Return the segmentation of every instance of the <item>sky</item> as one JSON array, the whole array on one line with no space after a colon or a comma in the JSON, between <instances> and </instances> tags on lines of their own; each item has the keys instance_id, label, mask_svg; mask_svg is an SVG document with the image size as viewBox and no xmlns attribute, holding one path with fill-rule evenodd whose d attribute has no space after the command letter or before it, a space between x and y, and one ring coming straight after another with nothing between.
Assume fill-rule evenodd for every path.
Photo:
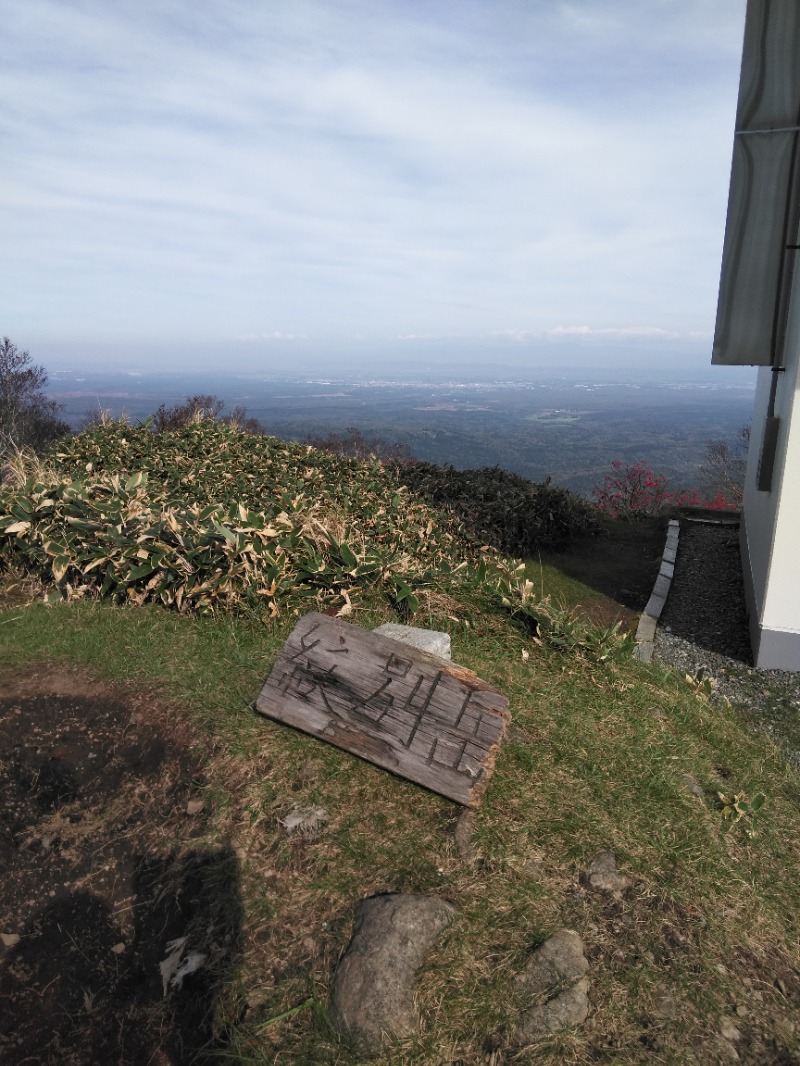
<instances>
[{"instance_id":1,"label":"sky","mask_svg":"<svg viewBox=\"0 0 800 1066\"><path fill-rule=\"evenodd\" d=\"M361 347L409 353L456 347L526 346L567 340L634 345L656 356L662 342L710 351L719 277L744 17L744 0L72 0L0 0L3 60L0 66L0 332L38 358L88 351L119 360L136 353L181 361L202 348L236 359L292 360L294 352Z\"/></svg>"}]
</instances>

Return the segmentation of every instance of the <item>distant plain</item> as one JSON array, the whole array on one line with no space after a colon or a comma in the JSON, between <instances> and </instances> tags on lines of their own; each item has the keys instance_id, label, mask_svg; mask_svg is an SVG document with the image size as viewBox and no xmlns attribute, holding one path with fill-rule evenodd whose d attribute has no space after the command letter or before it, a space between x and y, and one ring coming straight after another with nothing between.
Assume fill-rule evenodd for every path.
<instances>
[{"instance_id":1,"label":"distant plain","mask_svg":"<svg viewBox=\"0 0 800 1066\"><path fill-rule=\"evenodd\" d=\"M750 421L755 390L751 372L704 366L689 374L655 363L646 369L475 367L400 372L345 370L324 373L250 370L246 372L70 369L51 371L49 394L63 405L65 418L74 429L100 408L141 421L163 404L169 406L195 394L213 394L224 400L228 412L240 404L274 436L301 441L354 427L369 437L406 446L416 458L462 468L499 466L538 482L550 476L557 483L587 496L615 461L644 461L681 487L695 487L709 440L735 441L738 429Z\"/></svg>"}]
</instances>

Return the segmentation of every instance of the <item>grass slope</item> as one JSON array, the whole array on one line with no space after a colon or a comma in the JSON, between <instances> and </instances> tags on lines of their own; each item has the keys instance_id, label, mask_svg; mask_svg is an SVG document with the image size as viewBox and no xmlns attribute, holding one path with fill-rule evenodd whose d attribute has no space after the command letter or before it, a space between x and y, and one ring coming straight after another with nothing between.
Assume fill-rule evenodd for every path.
<instances>
[{"instance_id":1,"label":"grass slope","mask_svg":"<svg viewBox=\"0 0 800 1066\"><path fill-rule=\"evenodd\" d=\"M253 1064L354 1064L361 1061L330 1029L324 1006L331 975L351 935L355 901L378 891L430 892L452 901L459 914L420 973L418 1000L424 1027L420 1038L377 1057L378 1066L472 1063L723 1063L733 1059L719 1032L723 1017L736 1019L739 1060L755 1064L800 1062L795 1021L800 1000L800 846L796 831L800 781L769 742L748 733L733 708L711 707L701 691L672 674L614 655L593 654L608 638L572 640L565 621L553 642L531 632L531 614L509 608L473 575L480 553L446 525L451 554L463 554L464 570L419 581L416 623L452 632L453 657L508 694L513 723L482 806L473 816L472 855L463 858L453 835L460 808L353 757L253 715L253 699L304 603L287 594L276 613L166 610L155 602L136 607L73 597L73 602L0 611L0 667L66 659L102 676L155 685L191 724L207 766L210 827L192 846L230 844L239 856L244 918L242 966L219 1007L216 1023L228 1057ZM512 982L533 947L564 925L582 934L590 961L590 1018L584 1026L514 1053L504 1041L520 1007ZM373 580L351 583L352 622L369 627L397 617L396 587ZM611 847L632 885L620 900L591 890L584 875L594 853ZM287 835L278 822L296 805L324 807L330 818L314 836ZM767 797L758 821L725 819L718 794ZM206 456L205 497L229 508L236 500L212 480L215 456ZM340 501L332 492L328 506L356 522L358 494ZM356 466L330 466L346 490ZM429 572L423 539L414 547L421 575ZM686 789L687 774L702 786L704 799ZM300 480L304 471L286 461L287 474ZM195 485L179 478L188 498ZM151 464L149 485L161 485Z\"/></svg>"}]
</instances>

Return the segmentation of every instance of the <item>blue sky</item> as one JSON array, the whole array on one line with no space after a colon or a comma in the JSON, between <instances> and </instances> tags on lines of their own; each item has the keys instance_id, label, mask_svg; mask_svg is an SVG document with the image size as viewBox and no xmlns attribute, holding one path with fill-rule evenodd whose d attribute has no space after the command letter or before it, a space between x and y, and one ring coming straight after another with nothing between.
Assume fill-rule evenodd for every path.
<instances>
[{"instance_id":1,"label":"blue sky","mask_svg":"<svg viewBox=\"0 0 800 1066\"><path fill-rule=\"evenodd\" d=\"M0 0L4 60L0 66L0 234L0 330L34 355L84 347L123 352L161 345L178 352L206 343L238 351L290 353L293 345L485 343L562 337L683 340L709 346L716 307L745 0L247 0Z\"/></svg>"}]
</instances>

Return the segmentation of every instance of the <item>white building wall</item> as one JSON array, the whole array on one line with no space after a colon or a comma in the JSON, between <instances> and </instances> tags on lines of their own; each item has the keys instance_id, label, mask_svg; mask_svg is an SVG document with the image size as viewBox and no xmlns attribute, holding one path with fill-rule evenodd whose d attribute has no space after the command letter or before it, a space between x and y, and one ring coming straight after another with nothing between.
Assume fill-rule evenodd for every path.
<instances>
[{"instance_id":1,"label":"white building wall","mask_svg":"<svg viewBox=\"0 0 800 1066\"><path fill-rule=\"evenodd\" d=\"M758 468L773 372L770 367L759 369L743 508L742 545L746 589L755 662L758 667L768 669L800 670L800 489L800 285L798 272L795 279L784 349L785 371L778 373L774 413L781 420L770 492L757 489Z\"/></svg>"}]
</instances>

